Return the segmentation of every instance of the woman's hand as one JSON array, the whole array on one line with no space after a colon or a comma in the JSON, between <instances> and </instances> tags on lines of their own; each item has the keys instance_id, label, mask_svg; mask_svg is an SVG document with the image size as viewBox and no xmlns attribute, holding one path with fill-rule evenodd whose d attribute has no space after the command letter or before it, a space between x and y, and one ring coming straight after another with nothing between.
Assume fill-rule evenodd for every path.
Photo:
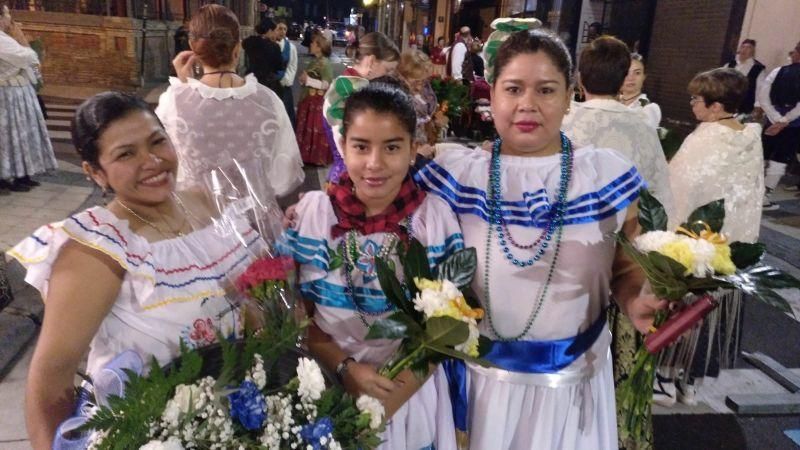
<instances>
[{"instance_id":1,"label":"woman's hand","mask_svg":"<svg viewBox=\"0 0 800 450\"><path fill-rule=\"evenodd\" d=\"M307 72L303 71L298 77L298 82L299 80L300 85L305 86L308 79L308 75Z\"/></svg>"},{"instance_id":2,"label":"woman's hand","mask_svg":"<svg viewBox=\"0 0 800 450\"><path fill-rule=\"evenodd\" d=\"M193 71L194 65L200 60L192 50L181 51L173 60L172 63L175 69L177 77L179 78L181 82L186 83L193 75Z\"/></svg>"},{"instance_id":3,"label":"woman's hand","mask_svg":"<svg viewBox=\"0 0 800 450\"><path fill-rule=\"evenodd\" d=\"M624 312L629 318L637 330L643 334L647 334L652 326L656 313L667 308L669 303L667 300L660 299L651 294L637 296L627 301L627 305L620 305Z\"/></svg>"},{"instance_id":4,"label":"woman's hand","mask_svg":"<svg viewBox=\"0 0 800 450\"><path fill-rule=\"evenodd\" d=\"M367 364L356 362L350 362L347 366L347 370L344 377L344 385L347 391L352 395L356 397L360 395L368 395L384 402L390 397L397 387L395 382L378 374L374 367Z\"/></svg>"}]
</instances>

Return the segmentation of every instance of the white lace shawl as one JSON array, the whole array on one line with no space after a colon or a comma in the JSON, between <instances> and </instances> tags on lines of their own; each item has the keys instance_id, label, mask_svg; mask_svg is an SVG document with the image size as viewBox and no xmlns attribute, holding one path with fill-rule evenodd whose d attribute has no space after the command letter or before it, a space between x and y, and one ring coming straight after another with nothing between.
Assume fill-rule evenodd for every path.
<instances>
[{"instance_id":1,"label":"white lace shawl","mask_svg":"<svg viewBox=\"0 0 800 450\"><path fill-rule=\"evenodd\" d=\"M646 124L640 112L631 109L616 100L595 99L580 103L572 103L571 111L564 119L562 128L576 148L592 145L596 147L613 149L632 162L647 183L650 191L664 206L668 213L672 210L672 194L669 186L667 162L655 129Z\"/></svg>"},{"instance_id":2,"label":"white lace shawl","mask_svg":"<svg viewBox=\"0 0 800 450\"><path fill-rule=\"evenodd\" d=\"M747 124L743 130L737 131L718 123L703 122L686 139L669 165L670 182L675 201L675 213L671 217L671 225L676 226L686 219L695 208L724 197L726 214L723 231L731 241L755 242L758 238L761 219L764 185L761 128L759 124Z\"/></svg>"},{"instance_id":3,"label":"white lace shawl","mask_svg":"<svg viewBox=\"0 0 800 450\"><path fill-rule=\"evenodd\" d=\"M179 155L178 186L183 189L195 189L204 187L203 175L214 168L229 165L235 159L242 161L260 157L264 162L264 175L278 196L286 195L302 183L304 176L301 159L294 131L281 101L270 89L258 83L254 75L250 74L245 78L246 84L237 88L212 88L192 78L185 83L171 77L169 89L161 95L156 113L163 123Z\"/></svg>"}]
</instances>

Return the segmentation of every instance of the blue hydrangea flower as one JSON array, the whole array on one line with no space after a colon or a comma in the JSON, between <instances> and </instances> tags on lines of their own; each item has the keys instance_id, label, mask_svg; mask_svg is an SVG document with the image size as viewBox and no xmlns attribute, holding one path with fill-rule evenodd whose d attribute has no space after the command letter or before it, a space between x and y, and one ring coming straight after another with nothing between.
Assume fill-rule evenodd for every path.
<instances>
[{"instance_id":1,"label":"blue hydrangea flower","mask_svg":"<svg viewBox=\"0 0 800 450\"><path fill-rule=\"evenodd\" d=\"M246 379L240 386L238 390L230 394L228 397L230 404L230 412L232 419L237 420L248 430L257 430L261 428L267 417L265 399L254 382Z\"/></svg>"},{"instance_id":2,"label":"blue hydrangea flower","mask_svg":"<svg viewBox=\"0 0 800 450\"><path fill-rule=\"evenodd\" d=\"M301 430L300 435L306 443L312 446L314 450L320 450L321 448L320 439L327 436L333 432L333 425L332 420L328 417L323 417L315 422L303 426Z\"/></svg>"}]
</instances>

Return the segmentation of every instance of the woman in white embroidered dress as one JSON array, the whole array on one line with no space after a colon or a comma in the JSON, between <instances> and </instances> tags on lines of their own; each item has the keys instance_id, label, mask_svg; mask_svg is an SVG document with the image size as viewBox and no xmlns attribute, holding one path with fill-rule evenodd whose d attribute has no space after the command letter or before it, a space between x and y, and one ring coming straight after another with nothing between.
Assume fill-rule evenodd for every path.
<instances>
[{"instance_id":1,"label":"woman in white embroidered dress","mask_svg":"<svg viewBox=\"0 0 800 450\"><path fill-rule=\"evenodd\" d=\"M659 105L649 100L646 94L642 92L643 84L646 78L646 74L643 56L637 53L632 53L629 69L619 94L619 101L629 108L642 114L646 123L654 129L658 129L661 121L662 115Z\"/></svg>"},{"instance_id":2,"label":"woman in white embroidered dress","mask_svg":"<svg viewBox=\"0 0 800 450\"><path fill-rule=\"evenodd\" d=\"M18 23L13 21L6 6L1 5L3 15L0 15L0 195L7 195L9 190L19 192L27 191L40 184L29 177L56 168L57 164L34 86L38 82L33 68L40 63L36 53L30 46Z\"/></svg>"},{"instance_id":3,"label":"woman in white embroidered dress","mask_svg":"<svg viewBox=\"0 0 800 450\"><path fill-rule=\"evenodd\" d=\"M241 161L260 157L264 166L264 177L268 179L276 195L285 196L302 183L304 176L299 150L291 124L281 101L271 90L260 84L252 74L242 79L235 72L240 50L239 23L233 12L223 6L211 4L201 7L189 23L191 51L182 52L173 60L178 78L170 78L170 86L160 98L156 112L176 146L180 161L178 183L181 188L200 189L204 187L203 175L214 168L229 165L235 159ZM202 66L202 75L196 79L192 77L196 65Z\"/></svg>"},{"instance_id":4,"label":"woman in white embroidered dress","mask_svg":"<svg viewBox=\"0 0 800 450\"><path fill-rule=\"evenodd\" d=\"M147 363L153 356L163 365L178 355L181 338L192 348L216 342L215 329L226 335L237 335L241 329L240 311L225 298L222 285L227 275L246 267L250 257L242 245L220 239L212 227L201 224L196 217L212 217L196 195L177 197L174 192L177 157L163 126L143 101L125 94L108 92L91 98L78 108L71 134L82 159L84 171L105 191L113 191L115 197L106 207L95 206L37 230L7 253L27 267L26 281L41 292L45 305L44 320L27 379L26 418L31 444L38 449L50 448L57 425L71 414L75 406L73 378L88 350L87 374L93 376L120 351L133 350ZM247 235L255 242L259 237L251 230Z\"/></svg>"},{"instance_id":5,"label":"woman in white embroidered dress","mask_svg":"<svg viewBox=\"0 0 800 450\"><path fill-rule=\"evenodd\" d=\"M675 212L670 217L670 227L677 227L697 208L712 201L725 199L725 219L722 232L730 241L757 242L760 228L764 187L763 155L760 125L754 123L742 124L735 118L738 106L747 92L748 79L733 68L718 68L696 75L688 86L692 111L700 124L684 141L669 166L669 175L675 201ZM694 379L706 376L716 377L720 369L732 367L736 357L741 326L741 294L737 291L722 291L716 294L720 297L721 307L711 313L707 318L699 336L700 342L690 367L678 381L679 394L678 399L690 404L694 403ZM680 376L680 367L675 367L671 377Z\"/></svg>"},{"instance_id":6,"label":"woman in white embroidered dress","mask_svg":"<svg viewBox=\"0 0 800 450\"><path fill-rule=\"evenodd\" d=\"M347 173L325 193L320 191L307 193L296 207L293 226L288 231L290 251L300 266L301 291L315 317L309 332L308 347L321 363L339 376L347 390L355 396L365 394L381 400L386 409L388 423L380 450L455 449L455 436L446 377L440 367L422 384L408 369L390 381L376 371L392 356L398 345L398 341L366 340L367 324L390 314L392 308L382 291L375 270L375 256L391 258L401 271L396 249L413 237L426 246L430 263L437 263L447 255L464 247L456 217L445 202L418 189L408 174L416 152L414 140L416 117L412 98L397 87L386 83L375 82L347 98L344 114L342 146Z\"/></svg>"},{"instance_id":7,"label":"woman in white embroidered dress","mask_svg":"<svg viewBox=\"0 0 800 450\"><path fill-rule=\"evenodd\" d=\"M639 297L644 276L617 247L613 232L622 231L630 236L637 231L636 200L643 182L635 167L612 150L589 145L575 149L559 130L572 93L572 66L567 48L557 37L540 30L514 32L499 47L489 42L486 47L490 71L493 75L492 109L499 137L491 153L467 148L449 150L417 173L416 178L427 190L447 201L459 217L466 246L478 249L478 268L473 286L487 314L480 327L483 334L496 342L487 358L499 368L467 367L467 421L471 449L617 449L615 398L609 347L611 337L605 321L610 293L641 331L648 329L654 311L665 304L651 296Z\"/></svg>"},{"instance_id":8,"label":"woman in white embroidered dress","mask_svg":"<svg viewBox=\"0 0 800 450\"><path fill-rule=\"evenodd\" d=\"M624 106L616 99L627 75L630 64L630 53L625 43L611 36L604 36L595 40L584 48L581 54L579 63L580 83L586 95L586 101L581 103L573 102L570 112L564 119L562 128L577 148L591 144L596 146L615 150L634 164L653 194L664 206L669 213L672 207L672 196L670 191L667 170L667 163L656 131L646 123L641 114Z\"/></svg>"}]
</instances>

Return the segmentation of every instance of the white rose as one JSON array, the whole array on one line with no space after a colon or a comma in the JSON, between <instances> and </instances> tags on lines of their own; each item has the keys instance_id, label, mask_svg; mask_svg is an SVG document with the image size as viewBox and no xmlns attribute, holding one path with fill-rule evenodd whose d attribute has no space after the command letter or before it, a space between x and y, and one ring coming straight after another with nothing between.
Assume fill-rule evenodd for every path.
<instances>
[{"instance_id":1,"label":"white rose","mask_svg":"<svg viewBox=\"0 0 800 450\"><path fill-rule=\"evenodd\" d=\"M450 300L459 298L463 295L458 288L454 283L449 280L443 280L442 285L442 293L445 299Z\"/></svg>"},{"instance_id":2,"label":"white rose","mask_svg":"<svg viewBox=\"0 0 800 450\"><path fill-rule=\"evenodd\" d=\"M356 405L360 412L370 414L370 429L378 429L382 423L385 412L384 408L380 401L372 397L366 395L362 395L356 400Z\"/></svg>"},{"instance_id":3,"label":"white rose","mask_svg":"<svg viewBox=\"0 0 800 450\"><path fill-rule=\"evenodd\" d=\"M313 401L318 400L325 389L325 383L323 375L316 361L306 358L301 358L298 363L297 372L299 383L298 393L303 401Z\"/></svg>"},{"instance_id":4,"label":"white rose","mask_svg":"<svg viewBox=\"0 0 800 450\"><path fill-rule=\"evenodd\" d=\"M716 253L716 249L713 244L703 239L694 239L684 236L683 239L689 246L694 256L694 266L692 269L692 274L696 277L700 278L713 275L714 271L711 263Z\"/></svg>"},{"instance_id":5,"label":"white rose","mask_svg":"<svg viewBox=\"0 0 800 450\"><path fill-rule=\"evenodd\" d=\"M184 450L184 448L178 439L174 437L170 437L166 442L156 440L152 440L143 446L141 446L139 450Z\"/></svg>"},{"instance_id":6,"label":"white rose","mask_svg":"<svg viewBox=\"0 0 800 450\"><path fill-rule=\"evenodd\" d=\"M640 235L634 239L633 244L636 249L642 252L658 251L665 245L679 239L680 236L673 232L665 231L652 231Z\"/></svg>"},{"instance_id":7,"label":"white rose","mask_svg":"<svg viewBox=\"0 0 800 450\"><path fill-rule=\"evenodd\" d=\"M413 301L415 310L423 312L426 319L431 317L439 310L444 308L447 304L447 300L443 294L443 293L437 290L429 289L424 289L418 293L416 297Z\"/></svg>"},{"instance_id":8,"label":"white rose","mask_svg":"<svg viewBox=\"0 0 800 450\"><path fill-rule=\"evenodd\" d=\"M174 425L178 424L182 416L186 414L193 408L193 404L200 398L202 391L198 386L181 384L176 387L176 391L174 397L168 401L161 418L168 423Z\"/></svg>"}]
</instances>

